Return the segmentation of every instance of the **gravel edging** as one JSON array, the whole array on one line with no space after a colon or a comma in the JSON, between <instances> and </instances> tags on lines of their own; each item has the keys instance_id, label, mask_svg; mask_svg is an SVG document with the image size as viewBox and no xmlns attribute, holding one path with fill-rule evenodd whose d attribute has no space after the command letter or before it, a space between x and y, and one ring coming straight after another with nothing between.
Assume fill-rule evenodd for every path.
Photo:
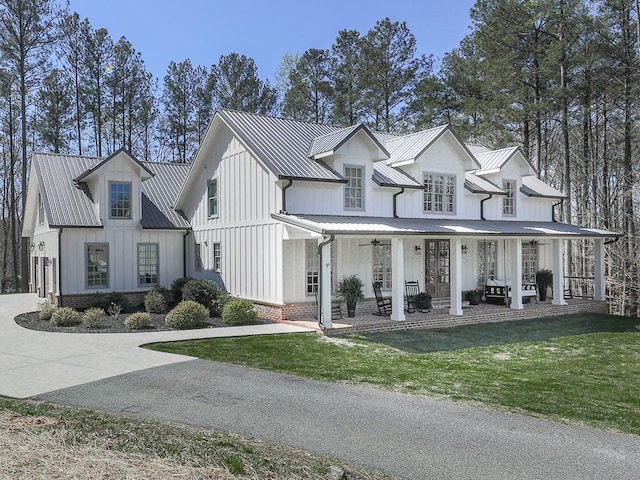
<instances>
[{"instance_id":1,"label":"gravel edging","mask_svg":"<svg viewBox=\"0 0 640 480\"><path fill-rule=\"evenodd\" d=\"M128 329L124 324L124 320L131 314L120 314L117 320L110 315L106 315L98 328L90 328L81 324L74 326L65 327L57 326L46 320L39 319L39 312L29 312L17 316L13 320L20 326L32 330L51 332L74 333L130 333L164 331L177 331L177 329L166 326L164 320L166 315L162 314L151 314L151 326L140 330L134 330ZM211 318L196 328L212 328L229 327L230 325L225 324L220 318ZM257 320L251 324L267 324L272 322Z\"/></svg>"}]
</instances>

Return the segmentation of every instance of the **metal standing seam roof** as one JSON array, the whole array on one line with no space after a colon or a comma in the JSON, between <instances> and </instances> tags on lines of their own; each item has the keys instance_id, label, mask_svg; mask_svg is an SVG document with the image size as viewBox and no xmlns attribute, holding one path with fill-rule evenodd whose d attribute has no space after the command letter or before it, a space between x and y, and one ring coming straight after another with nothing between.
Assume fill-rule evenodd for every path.
<instances>
[{"instance_id":1,"label":"metal standing seam roof","mask_svg":"<svg viewBox=\"0 0 640 480\"><path fill-rule=\"evenodd\" d=\"M487 237L523 237L527 238L538 237L573 238L605 238L620 237L619 233L567 224L552 222L506 221L450 219L402 218L388 217L356 217L321 215L304 215L272 214L272 218L287 224L320 234L365 235L401 235Z\"/></svg>"},{"instance_id":2,"label":"metal standing seam roof","mask_svg":"<svg viewBox=\"0 0 640 480\"><path fill-rule=\"evenodd\" d=\"M534 175L528 175L523 177L522 178L522 185L521 190L525 195L533 197L538 197L562 199L567 197L560 191L540 180Z\"/></svg>"},{"instance_id":3,"label":"metal standing seam roof","mask_svg":"<svg viewBox=\"0 0 640 480\"><path fill-rule=\"evenodd\" d=\"M340 129L330 126L296 121L256 114L229 110L220 110L216 113L229 127L257 157L265 163L274 174L281 178L293 178L326 181L345 181L338 173L328 168L323 164L308 157L310 148L315 138L334 133Z\"/></svg>"},{"instance_id":4,"label":"metal standing seam roof","mask_svg":"<svg viewBox=\"0 0 640 480\"><path fill-rule=\"evenodd\" d=\"M491 194L504 195L507 193L505 191L493 183L481 177L477 176L471 172L465 172L465 188L472 193L478 193Z\"/></svg>"},{"instance_id":5,"label":"metal standing seam roof","mask_svg":"<svg viewBox=\"0 0 640 480\"><path fill-rule=\"evenodd\" d=\"M442 126L411 134L400 136L386 140L384 144L390 154L390 158L387 162L388 166L408 161L414 160L418 157L444 133L449 127L447 124Z\"/></svg>"},{"instance_id":6,"label":"metal standing seam roof","mask_svg":"<svg viewBox=\"0 0 640 480\"><path fill-rule=\"evenodd\" d=\"M101 228L103 225L96 213L93 201L85 183L73 180L102 162L102 158L54 154L34 154L32 158L39 184L45 210L50 227L80 227ZM182 164L159 164L151 162L140 162L144 168L156 175L141 183L142 193L142 228L189 229L189 223L173 209L172 205L187 174L189 166Z\"/></svg>"},{"instance_id":7,"label":"metal standing seam roof","mask_svg":"<svg viewBox=\"0 0 640 480\"><path fill-rule=\"evenodd\" d=\"M489 152L482 152L474 153L474 155L481 166L479 172L488 170L501 169L513 156L518 151L518 147L510 147L504 149L488 151Z\"/></svg>"},{"instance_id":8,"label":"metal standing seam roof","mask_svg":"<svg viewBox=\"0 0 640 480\"><path fill-rule=\"evenodd\" d=\"M341 129L335 132L318 137L313 140L309 154L309 158L316 158L332 154L345 143L359 132L363 131L368 137L381 151L383 156L382 159L389 159L389 153L377 137L362 123L356 125Z\"/></svg>"},{"instance_id":9,"label":"metal standing seam roof","mask_svg":"<svg viewBox=\"0 0 640 480\"><path fill-rule=\"evenodd\" d=\"M388 186L409 188L422 189L423 185L415 179L398 168L395 168L387 165L383 162L376 162L373 166L373 173L372 177L374 182L380 186Z\"/></svg>"}]
</instances>

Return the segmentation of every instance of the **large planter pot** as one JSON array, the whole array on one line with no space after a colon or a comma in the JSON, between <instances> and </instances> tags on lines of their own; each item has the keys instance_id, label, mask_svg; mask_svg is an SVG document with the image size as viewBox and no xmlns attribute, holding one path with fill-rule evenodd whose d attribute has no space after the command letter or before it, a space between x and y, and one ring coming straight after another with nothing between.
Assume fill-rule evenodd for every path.
<instances>
[{"instance_id":1,"label":"large planter pot","mask_svg":"<svg viewBox=\"0 0 640 480\"><path fill-rule=\"evenodd\" d=\"M538 286L539 301L545 301L547 297L547 286L539 285Z\"/></svg>"},{"instance_id":2,"label":"large planter pot","mask_svg":"<svg viewBox=\"0 0 640 480\"><path fill-rule=\"evenodd\" d=\"M347 302L347 316L348 318L352 318L355 317L356 306L356 302L350 303L352 302Z\"/></svg>"},{"instance_id":3,"label":"large planter pot","mask_svg":"<svg viewBox=\"0 0 640 480\"><path fill-rule=\"evenodd\" d=\"M431 310L432 306L432 297L424 293L420 293L414 297L414 305L416 309L423 310Z\"/></svg>"},{"instance_id":4,"label":"large planter pot","mask_svg":"<svg viewBox=\"0 0 640 480\"><path fill-rule=\"evenodd\" d=\"M475 293L471 294L467 294L467 298L469 302L469 305L478 305L481 303L482 295L481 293Z\"/></svg>"}]
</instances>

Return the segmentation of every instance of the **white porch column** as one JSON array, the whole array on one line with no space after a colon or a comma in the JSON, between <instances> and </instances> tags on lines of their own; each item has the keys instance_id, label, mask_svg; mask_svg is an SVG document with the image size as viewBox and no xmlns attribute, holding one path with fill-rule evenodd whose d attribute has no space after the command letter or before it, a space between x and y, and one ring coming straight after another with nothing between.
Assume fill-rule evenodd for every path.
<instances>
[{"instance_id":1,"label":"white porch column","mask_svg":"<svg viewBox=\"0 0 640 480\"><path fill-rule=\"evenodd\" d=\"M319 300L321 303L321 313L319 318L325 328L332 328L331 303L331 250L332 242L323 246L322 248L321 262L319 266L321 273L321 280ZM327 240L321 237L320 236L318 243L320 244Z\"/></svg>"},{"instance_id":2,"label":"white porch column","mask_svg":"<svg viewBox=\"0 0 640 480\"><path fill-rule=\"evenodd\" d=\"M553 277L553 296L552 305L568 305L564 299L564 274L563 251L564 241L559 239L554 239L552 242Z\"/></svg>"},{"instance_id":3,"label":"white porch column","mask_svg":"<svg viewBox=\"0 0 640 480\"><path fill-rule=\"evenodd\" d=\"M460 238L456 237L450 241L450 308L449 313L450 315L461 316L463 315L462 304L462 254L461 247L462 243Z\"/></svg>"},{"instance_id":4,"label":"white porch column","mask_svg":"<svg viewBox=\"0 0 640 480\"><path fill-rule=\"evenodd\" d=\"M404 240L401 238L394 237L391 242L392 270L392 307L391 320L400 321L405 321L404 304Z\"/></svg>"},{"instance_id":5,"label":"white porch column","mask_svg":"<svg viewBox=\"0 0 640 480\"><path fill-rule=\"evenodd\" d=\"M522 296L522 241L518 238L510 241L512 251L511 276L511 303L510 308L518 310L523 309Z\"/></svg>"},{"instance_id":6,"label":"white porch column","mask_svg":"<svg viewBox=\"0 0 640 480\"><path fill-rule=\"evenodd\" d=\"M605 256L604 239L594 239L594 300L601 301L605 301Z\"/></svg>"}]
</instances>

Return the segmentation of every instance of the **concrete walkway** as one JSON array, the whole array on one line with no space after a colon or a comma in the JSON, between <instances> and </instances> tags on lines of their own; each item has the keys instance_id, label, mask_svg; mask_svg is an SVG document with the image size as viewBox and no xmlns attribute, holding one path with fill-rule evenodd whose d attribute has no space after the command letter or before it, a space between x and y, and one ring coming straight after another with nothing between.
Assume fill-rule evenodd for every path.
<instances>
[{"instance_id":1,"label":"concrete walkway","mask_svg":"<svg viewBox=\"0 0 640 480\"><path fill-rule=\"evenodd\" d=\"M26 398L52 391L79 385L123 374L154 367L195 360L190 357L146 350L138 347L149 343L192 339L305 332L312 330L290 325L276 324L178 331L111 334L84 334L40 332L22 328L13 321L18 314L37 310L39 300L35 294L0 295L0 395L17 398Z\"/></svg>"}]
</instances>

